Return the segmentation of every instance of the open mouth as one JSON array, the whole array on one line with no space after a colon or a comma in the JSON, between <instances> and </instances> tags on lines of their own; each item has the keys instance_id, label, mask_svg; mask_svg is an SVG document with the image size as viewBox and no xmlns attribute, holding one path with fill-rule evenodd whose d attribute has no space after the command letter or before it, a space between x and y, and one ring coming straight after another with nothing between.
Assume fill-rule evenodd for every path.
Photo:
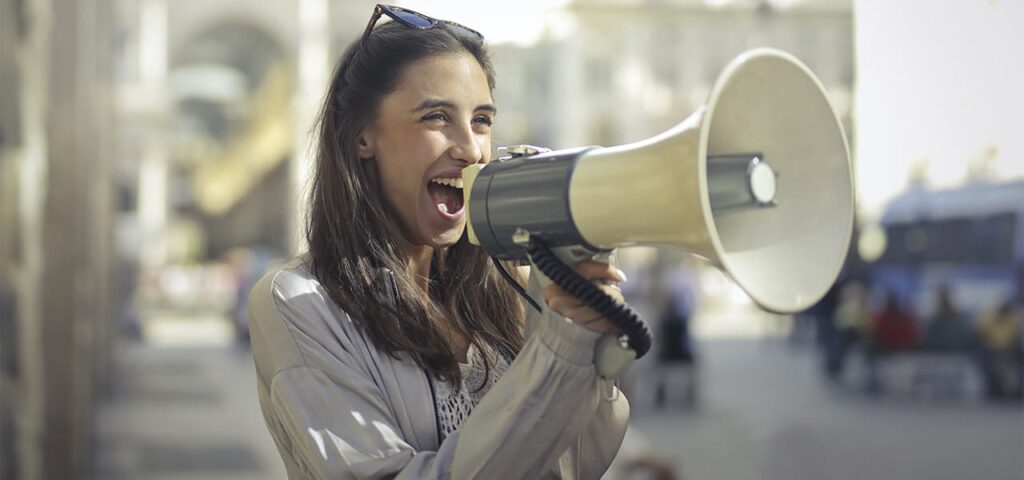
<instances>
[{"instance_id":1,"label":"open mouth","mask_svg":"<svg viewBox=\"0 0 1024 480\"><path fill-rule=\"evenodd\" d=\"M454 215L462 211L464 205L463 196L463 180L460 178L433 178L428 183L427 188L433 202L439 212L448 215Z\"/></svg>"}]
</instances>

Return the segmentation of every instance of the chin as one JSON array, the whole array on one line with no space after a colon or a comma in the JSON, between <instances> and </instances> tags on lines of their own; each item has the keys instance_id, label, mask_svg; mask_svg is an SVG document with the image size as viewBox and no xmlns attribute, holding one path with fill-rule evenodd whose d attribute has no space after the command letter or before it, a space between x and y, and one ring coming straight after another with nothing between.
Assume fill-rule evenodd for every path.
<instances>
[{"instance_id":1,"label":"chin","mask_svg":"<svg viewBox=\"0 0 1024 480\"><path fill-rule=\"evenodd\" d=\"M465 228L459 228L461 229L448 231L434 237L431 243L434 248L445 248L450 247L458 242L464 233Z\"/></svg>"},{"instance_id":2,"label":"chin","mask_svg":"<svg viewBox=\"0 0 1024 480\"><path fill-rule=\"evenodd\" d=\"M429 238L431 247L436 248L447 248L459 242L459 240L466 236L466 228L464 222L459 222L458 225L445 229L439 231L435 230Z\"/></svg>"}]
</instances>

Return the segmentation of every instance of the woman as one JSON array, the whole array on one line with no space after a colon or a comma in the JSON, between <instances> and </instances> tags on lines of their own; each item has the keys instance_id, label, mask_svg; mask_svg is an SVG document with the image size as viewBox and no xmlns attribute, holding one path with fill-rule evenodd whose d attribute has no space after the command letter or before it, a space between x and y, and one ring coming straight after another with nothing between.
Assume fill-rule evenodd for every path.
<instances>
[{"instance_id":1,"label":"woman","mask_svg":"<svg viewBox=\"0 0 1024 480\"><path fill-rule=\"evenodd\" d=\"M527 314L517 293L502 279L484 252L465 241L465 214L459 187L461 168L490 160L490 129L496 113L492 98L494 75L479 32L394 7L378 6L362 38L347 49L335 72L319 122L318 161L312 184L308 232L309 254L263 277L250 295L251 334L262 411L291 478L599 478L618 450L628 420L628 405L611 380L600 378L593 364L595 344L603 333L618 330L609 322L555 286L543 290L548 309ZM587 278L608 283L625 280L616 269L589 261L576 267ZM396 20L373 27L382 14Z\"/></svg>"}]
</instances>

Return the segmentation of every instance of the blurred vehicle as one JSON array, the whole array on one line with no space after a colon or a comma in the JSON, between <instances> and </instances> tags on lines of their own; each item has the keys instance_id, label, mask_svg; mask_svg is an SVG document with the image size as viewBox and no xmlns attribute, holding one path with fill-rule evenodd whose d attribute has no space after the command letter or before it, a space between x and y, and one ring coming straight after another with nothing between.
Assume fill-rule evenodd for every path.
<instances>
[{"instance_id":1,"label":"blurred vehicle","mask_svg":"<svg viewBox=\"0 0 1024 480\"><path fill-rule=\"evenodd\" d=\"M887 354L884 368L893 372L902 371L903 384L914 390L929 389L953 394L959 390L976 391L978 371L976 366L979 347L971 338L991 312L1024 302L1024 181L1002 183L972 182L955 189L931 190L917 185L892 201L879 221L885 244L879 257L865 266L865 276L871 292L871 311L878 312L886 305L901 304L915 329L931 333L927 339L900 341L899 355ZM876 360L869 362L869 390L879 390ZM953 327L957 328L956 348L939 338ZM868 346L877 348L879 341L877 323ZM980 373L993 378L994 367L982 364Z\"/></svg>"},{"instance_id":2,"label":"blurred vehicle","mask_svg":"<svg viewBox=\"0 0 1024 480\"><path fill-rule=\"evenodd\" d=\"M868 278L874 292L895 292L906 304L916 318L931 318L938 303L935 299L944 286L948 286L964 315L973 321L986 312L993 310L1009 299L1019 300L1024 285L1024 181L1002 183L973 182L956 189L934 190L914 187L892 201L885 210L880 222L885 234L884 254L866 267ZM875 298L875 304L879 306L883 298Z\"/></svg>"}]
</instances>

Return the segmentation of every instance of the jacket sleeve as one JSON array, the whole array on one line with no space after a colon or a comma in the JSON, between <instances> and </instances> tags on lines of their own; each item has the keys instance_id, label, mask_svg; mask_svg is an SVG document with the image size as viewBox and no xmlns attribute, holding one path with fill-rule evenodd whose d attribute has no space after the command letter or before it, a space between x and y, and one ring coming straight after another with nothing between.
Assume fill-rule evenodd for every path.
<instances>
[{"instance_id":1,"label":"jacket sleeve","mask_svg":"<svg viewBox=\"0 0 1024 480\"><path fill-rule=\"evenodd\" d=\"M541 321L512 365L477 406L458 432L459 446L455 452L452 478L538 478L552 470L581 478L600 478L618 450L628 419L628 408L623 397L612 384L599 378L593 365L594 346L600 336L546 310ZM608 401L615 396L622 400L615 403ZM571 446L573 451L567 456L562 456ZM577 458L587 466L575 465Z\"/></svg>"},{"instance_id":2,"label":"jacket sleeve","mask_svg":"<svg viewBox=\"0 0 1024 480\"><path fill-rule=\"evenodd\" d=\"M326 306L302 303L325 301L312 295L287 295L264 284L262 294L257 284L250 299L252 309L265 312L251 316L254 354L262 381L268 384L267 393L260 392L265 418L291 475L320 479L419 478L539 478L554 470L572 469L584 478L599 478L613 458L624 434L628 407L606 400L614 387L598 378L592 363L594 345L600 336L546 310L535 326L521 352L456 433L448 437L436 451L416 451L403 436L387 397L354 352L356 347L341 334L329 339L315 338L296 326L305 324L299 316L324 314ZM289 346L262 345L264 330L285 329L295 345L295 352L281 352ZM342 348L324 346L327 341L341 342ZM570 449L574 458L559 460ZM576 457L586 466L574 465Z\"/></svg>"},{"instance_id":3,"label":"jacket sleeve","mask_svg":"<svg viewBox=\"0 0 1024 480\"><path fill-rule=\"evenodd\" d=\"M562 472L576 472L573 478L588 479L599 479L604 475L618 453L626 432L630 410L627 399L618 388L612 385L602 387L608 393L600 402L597 410L578 439L560 459L560 466L557 470L560 477L566 477Z\"/></svg>"}]
</instances>

